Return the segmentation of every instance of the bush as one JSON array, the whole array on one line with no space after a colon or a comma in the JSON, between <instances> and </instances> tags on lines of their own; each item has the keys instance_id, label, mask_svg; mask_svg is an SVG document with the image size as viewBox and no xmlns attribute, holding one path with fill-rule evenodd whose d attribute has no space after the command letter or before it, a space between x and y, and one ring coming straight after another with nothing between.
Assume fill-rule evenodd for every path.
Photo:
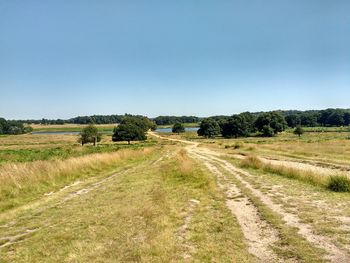
<instances>
[{"instance_id":1,"label":"bush","mask_svg":"<svg viewBox=\"0 0 350 263\"><path fill-rule=\"evenodd\" d=\"M175 123L172 128L172 132L175 133L180 133L185 132L185 128L183 124L181 123Z\"/></svg>"},{"instance_id":2,"label":"bush","mask_svg":"<svg viewBox=\"0 0 350 263\"><path fill-rule=\"evenodd\" d=\"M274 134L274 130L268 125L265 125L264 127L263 125L262 134L264 137L273 137L275 133Z\"/></svg>"},{"instance_id":3,"label":"bush","mask_svg":"<svg viewBox=\"0 0 350 263\"><path fill-rule=\"evenodd\" d=\"M328 189L329 189L336 192L350 192L350 178L346 176L341 175L343 176L337 175L339 176L332 176L329 178L328 187L327 185Z\"/></svg>"}]
</instances>

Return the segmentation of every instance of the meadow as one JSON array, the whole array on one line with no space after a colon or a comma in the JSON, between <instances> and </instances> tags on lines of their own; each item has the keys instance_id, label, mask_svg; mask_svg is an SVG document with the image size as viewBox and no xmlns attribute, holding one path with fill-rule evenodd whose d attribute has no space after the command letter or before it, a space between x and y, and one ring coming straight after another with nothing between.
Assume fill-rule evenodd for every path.
<instances>
[{"instance_id":1,"label":"meadow","mask_svg":"<svg viewBox=\"0 0 350 263\"><path fill-rule=\"evenodd\" d=\"M273 138L253 137L232 139L199 137L194 131L180 134L164 133L150 133L145 142L133 142L130 146L123 142L113 143L109 134L104 134L98 146L82 145L77 142L78 134L33 134L0 136L0 255L3 262L136 262L252 262L268 260L272 262L347 262L350 252L350 194L345 191L338 192L328 188L330 178L345 177L344 181L334 183L337 187L348 180L350 167L350 134L344 130L338 131L306 132L300 138L288 130Z\"/></svg>"}]
</instances>

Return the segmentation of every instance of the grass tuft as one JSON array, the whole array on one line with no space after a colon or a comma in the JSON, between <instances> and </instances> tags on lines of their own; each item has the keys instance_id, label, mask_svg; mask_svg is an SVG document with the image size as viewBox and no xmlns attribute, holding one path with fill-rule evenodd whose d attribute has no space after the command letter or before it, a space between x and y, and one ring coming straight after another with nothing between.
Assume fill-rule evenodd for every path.
<instances>
[{"instance_id":1,"label":"grass tuft","mask_svg":"<svg viewBox=\"0 0 350 263\"><path fill-rule=\"evenodd\" d=\"M342 176L338 175L340 176L331 176L329 177L329 181L327 187L329 189L335 192L350 192L350 178L346 176Z\"/></svg>"},{"instance_id":2,"label":"grass tuft","mask_svg":"<svg viewBox=\"0 0 350 263\"><path fill-rule=\"evenodd\" d=\"M251 155L246 157L245 159L241 161L241 167L245 168L249 168L260 169L267 172L277 174L285 177L302 181L313 185L327 188L329 184L328 182L330 177L325 176L311 170L300 169L283 165L277 165L269 163L264 162L259 158L255 156ZM328 189L333 190L333 189L328 187Z\"/></svg>"}]
</instances>

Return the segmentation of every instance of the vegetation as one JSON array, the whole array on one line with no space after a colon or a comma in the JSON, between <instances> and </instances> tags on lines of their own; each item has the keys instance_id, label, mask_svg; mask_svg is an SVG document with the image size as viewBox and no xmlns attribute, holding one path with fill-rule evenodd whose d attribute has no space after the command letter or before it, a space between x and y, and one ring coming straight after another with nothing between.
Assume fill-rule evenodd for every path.
<instances>
[{"instance_id":1,"label":"vegetation","mask_svg":"<svg viewBox=\"0 0 350 263\"><path fill-rule=\"evenodd\" d=\"M304 132L304 131L301 126L297 126L294 131L294 134L298 135L300 137Z\"/></svg>"},{"instance_id":2,"label":"vegetation","mask_svg":"<svg viewBox=\"0 0 350 263\"><path fill-rule=\"evenodd\" d=\"M79 142L83 145L87 143L93 143L94 146L96 146L97 142L100 142L101 140L101 135L98 131L97 127L96 127L92 124L91 124L84 128L83 129L80 135Z\"/></svg>"},{"instance_id":3,"label":"vegetation","mask_svg":"<svg viewBox=\"0 0 350 263\"><path fill-rule=\"evenodd\" d=\"M180 133L185 132L185 128L183 124L181 123L175 123L172 128L172 132L175 133Z\"/></svg>"},{"instance_id":4,"label":"vegetation","mask_svg":"<svg viewBox=\"0 0 350 263\"><path fill-rule=\"evenodd\" d=\"M336 192L350 192L350 178L347 176L331 176L329 179L328 185L328 189L329 189Z\"/></svg>"},{"instance_id":5,"label":"vegetation","mask_svg":"<svg viewBox=\"0 0 350 263\"><path fill-rule=\"evenodd\" d=\"M269 137L278 133L284 131L287 126L287 124L283 115L279 112L278 112L272 111L274 112L269 112L261 114L258 116L254 123L255 128L263 134L264 136Z\"/></svg>"},{"instance_id":6,"label":"vegetation","mask_svg":"<svg viewBox=\"0 0 350 263\"><path fill-rule=\"evenodd\" d=\"M199 136L203 136L207 138L211 138L216 136L220 134L220 127L217 122L214 119L208 118L201 121L203 122L200 123L200 127L198 131L197 132Z\"/></svg>"},{"instance_id":7,"label":"vegetation","mask_svg":"<svg viewBox=\"0 0 350 263\"><path fill-rule=\"evenodd\" d=\"M0 134L5 134L16 135L21 134L28 133L32 131L32 128L29 126L24 126L23 123L22 123L18 121L8 121L3 118L0 118Z\"/></svg>"},{"instance_id":8,"label":"vegetation","mask_svg":"<svg viewBox=\"0 0 350 263\"><path fill-rule=\"evenodd\" d=\"M175 116L159 116L153 119L157 125L172 125L176 123L197 123L201 120L200 119L199 117L191 116L179 116L181 117Z\"/></svg>"},{"instance_id":9,"label":"vegetation","mask_svg":"<svg viewBox=\"0 0 350 263\"><path fill-rule=\"evenodd\" d=\"M127 141L129 145L131 140L132 141L142 141L147 139L146 132L150 129L154 129L156 128L155 124L148 119L144 117L127 117L122 120L122 121L114 130L114 132L112 138L113 141Z\"/></svg>"},{"instance_id":10,"label":"vegetation","mask_svg":"<svg viewBox=\"0 0 350 263\"><path fill-rule=\"evenodd\" d=\"M125 149L116 152L92 154L84 156L69 158L65 160L41 161L37 161L18 164L10 163L2 165L0 172L0 211L16 207L36 198L38 195L42 194L46 191L54 191L67 184L72 182L77 179L90 176L103 171L108 171L123 160L129 158L139 157L150 152L149 150L143 151L144 150L137 151L129 149Z\"/></svg>"},{"instance_id":11,"label":"vegetation","mask_svg":"<svg viewBox=\"0 0 350 263\"><path fill-rule=\"evenodd\" d=\"M251 124L248 119L246 119L243 115L239 114L241 115L235 115L222 124L222 135L227 138L236 137L234 138L240 137L244 137L248 136L251 129Z\"/></svg>"}]
</instances>

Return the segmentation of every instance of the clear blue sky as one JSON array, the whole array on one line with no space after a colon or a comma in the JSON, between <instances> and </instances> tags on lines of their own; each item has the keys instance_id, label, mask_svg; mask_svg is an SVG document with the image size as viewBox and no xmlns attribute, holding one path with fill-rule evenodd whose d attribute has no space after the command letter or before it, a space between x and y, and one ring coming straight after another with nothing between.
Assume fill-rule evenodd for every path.
<instances>
[{"instance_id":1,"label":"clear blue sky","mask_svg":"<svg viewBox=\"0 0 350 263\"><path fill-rule=\"evenodd\" d=\"M174 1L136 0L113 1L101 0L76 0L40 1L0 0L0 116L11 119L42 118L67 118L79 115L136 113L153 117L159 115L194 115L201 116L276 109L320 109L330 107L350 107L350 0L243 0L237 1L211 0L178 0Z\"/></svg>"}]
</instances>

